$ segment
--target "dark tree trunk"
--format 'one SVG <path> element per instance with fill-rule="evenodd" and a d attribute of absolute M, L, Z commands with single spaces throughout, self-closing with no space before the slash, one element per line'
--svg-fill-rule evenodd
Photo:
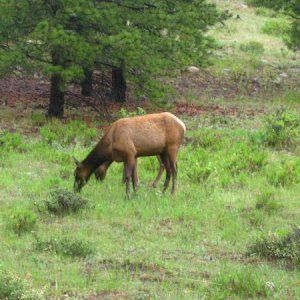
<path fill-rule="evenodd" d="M 93 71 L 88 69 L 85 69 L 84 72 L 85 78 L 82 80 L 81 85 L 82 91 L 81 91 L 83 96 L 92 96 L 93 90 L 92 86 L 93 82 Z"/>
<path fill-rule="evenodd" d="M 59 75 L 52 75 L 51 80 L 50 99 L 50 103 L 48 111 L 48 117 L 53 118 L 51 117 L 62 118 L 64 114 L 64 92 L 61 91 L 61 87 L 62 79 Z"/>
<path fill-rule="evenodd" d="M 47 116 L 51 118 L 54 117 L 58 118 L 62 118 L 64 114 L 64 98 L 65 94 L 62 90 L 62 86 L 63 80 L 60 74 L 55 74 L 54 72 L 51 77 L 50 98 L 50 100 L 48 112 Z M 53 51 L 52 54 L 52 63 L 55 67 L 56 66 L 60 65 L 60 58 L 58 52 Z"/>
<path fill-rule="evenodd" d="M 126 100 L 126 88 L 127 90 L 126 84 L 126 80 L 124 76 L 123 68 L 116 67 L 112 69 L 112 85 L 111 96 L 112 100 L 116 101 L 117 102 L 125 102 Z"/>

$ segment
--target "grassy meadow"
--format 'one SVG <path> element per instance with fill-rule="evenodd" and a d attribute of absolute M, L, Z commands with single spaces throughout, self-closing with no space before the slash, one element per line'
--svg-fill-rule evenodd
<path fill-rule="evenodd" d="M 157 189 L 149 187 L 159 168 L 155 157 L 138 159 L 139 189 L 128 201 L 124 201 L 125 187 L 122 183 L 122 164 L 112 164 L 103 182 L 97 182 L 93 176 L 79 195 L 73 193 L 74 156 L 80 160 L 84 158 L 103 134 L 101 127 L 104 121 L 96 117 L 87 125 L 81 116 L 72 121 L 67 109 L 65 121 L 46 121 L 43 110 L 23 110 L 22 104 L 13 108 L 1 106 L 0 115 L 0 299 L 267 299 L 300 299 L 300 198 L 300 117 L 299 75 L 300 63 L 297 55 L 288 50 L 283 42 L 285 30 L 278 31 L 287 20 L 282 16 L 274 16 L 270 10 L 241 7 L 239 1 L 212 1 L 235 14 L 224 27 L 220 24 L 209 32 L 219 40 L 219 49 L 213 59 L 215 64 L 206 71 L 220 79 L 237 83 L 240 92 L 230 99 L 204 94 L 200 96 L 195 92 L 197 86 L 179 98 L 191 105 L 218 105 L 216 110 L 204 110 L 197 114 L 176 114 L 186 123 L 187 133 L 178 157 L 178 190 L 173 197 L 169 191 L 162 193 L 163 177 Z M 260 92 L 244 96 L 255 76 Z M 130 113 L 123 109 L 123 116 Z M 234 18 L 238 13 L 242 19 Z"/>
<path fill-rule="evenodd" d="M 231 299 L 255 298 L 294 299 L 300 297 L 299 247 L 300 239 L 298 229 L 300 178 L 299 138 L 300 118 L 294 109 L 281 110 L 276 106 L 266 109 L 264 114 L 213 115 L 209 113 L 194 117 L 181 116 L 188 127 L 187 136 L 178 157 L 178 192 L 173 198 L 168 192 L 162 194 L 162 183 L 156 190 L 149 186 L 159 168 L 155 158 L 140 158 L 138 167 L 140 183 L 139 191 L 128 201 L 124 201 L 125 188 L 122 184 L 122 164 L 113 164 L 104 182 L 98 183 L 93 177 L 78 197 L 72 193 L 74 163 L 73 156 L 82 160 L 102 133 L 96 127 L 98 120 L 94 121 L 95 127 L 87 127 L 82 121 L 72 121 L 65 123 L 58 121 L 47 122 L 40 113 L 31 114 L 15 123 L 17 128 L 19 122 L 23 132 L 2 132 L 0 136 L 1 154 L 0 190 L 1 195 L 0 226 L 1 233 L 0 254 L 0 295 L 11 288 L 27 299 L 121 299 Z M 40 130 L 34 134 L 24 134 L 24 127 L 28 133 L 38 125 Z M 7 110 L 5 118 L 10 118 Z"/>

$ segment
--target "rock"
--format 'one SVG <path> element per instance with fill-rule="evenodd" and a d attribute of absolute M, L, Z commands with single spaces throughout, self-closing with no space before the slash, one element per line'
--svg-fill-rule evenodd
<path fill-rule="evenodd" d="M 282 82 L 281 78 L 279 77 L 277 77 L 273 82 L 277 85 L 279 86 Z"/>
<path fill-rule="evenodd" d="M 197 73 L 201 70 L 197 67 L 193 66 L 189 66 L 188 68 L 187 66 L 187 71 L 191 73 Z"/>
<path fill-rule="evenodd" d="M 253 77 L 252 82 L 252 83 L 256 84 L 260 84 L 260 78 L 258 77 Z"/>
<path fill-rule="evenodd" d="M 248 6 L 246 4 L 242 3 L 236 5 L 236 9 L 248 9 Z"/>
<path fill-rule="evenodd" d="M 288 78 L 288 74 L 284 72 L 279 75 L 281 78 Z"/>

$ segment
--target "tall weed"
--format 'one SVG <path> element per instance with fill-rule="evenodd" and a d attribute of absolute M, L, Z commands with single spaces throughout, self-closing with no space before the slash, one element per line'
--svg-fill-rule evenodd
<path fill-rule="evenodd" d="M 43 142 L 47 144 L 64 146 L 73 145 L 79 143 L 85 146 L 89 145 L 93 142 L 97 135 L 97 130 L 94 128 L 88 128 L 85 123 L 78 121 L 72 121 L 66 124 L 62 124 L 59 120 L 53 120 L 42 127 L 41 126 L 40 132 Z"/>

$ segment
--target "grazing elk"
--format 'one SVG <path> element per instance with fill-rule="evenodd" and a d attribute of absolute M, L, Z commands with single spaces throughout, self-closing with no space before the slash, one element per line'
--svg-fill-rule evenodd
<path fill-rule="evenodd" d="M 178 151 L 186 130 L 184 123 L 171 113 L 164 112 L 160 113 L 121 119 L 113 123 L 110 128 L 94 148 L 82 162 L 75 161 L 77 166 L 74 173 L 75 180 L 74 183 L 74 190 L 79 191 L 86 184 L 90 177 L 96 170 L 99 167 L 104 176 L 107 169 L 113 161 L 124 163 L 124 171 L 123 175 L 126 185 L 126 196 L 129 197 L 129 186 L 131 177 L 134 191 L 136 190 L 138 178 L 137 179 L 136 164 L 137 157 L 158 155 L 166 170 L 166 177 L 163 192 L 167 189 L 172 176 L 172 195 L 175 191 L 177 174 L 177 165 L 176 160 Z M 156 179 L 159 179 L 163 170 L 162 168 Z"/>

